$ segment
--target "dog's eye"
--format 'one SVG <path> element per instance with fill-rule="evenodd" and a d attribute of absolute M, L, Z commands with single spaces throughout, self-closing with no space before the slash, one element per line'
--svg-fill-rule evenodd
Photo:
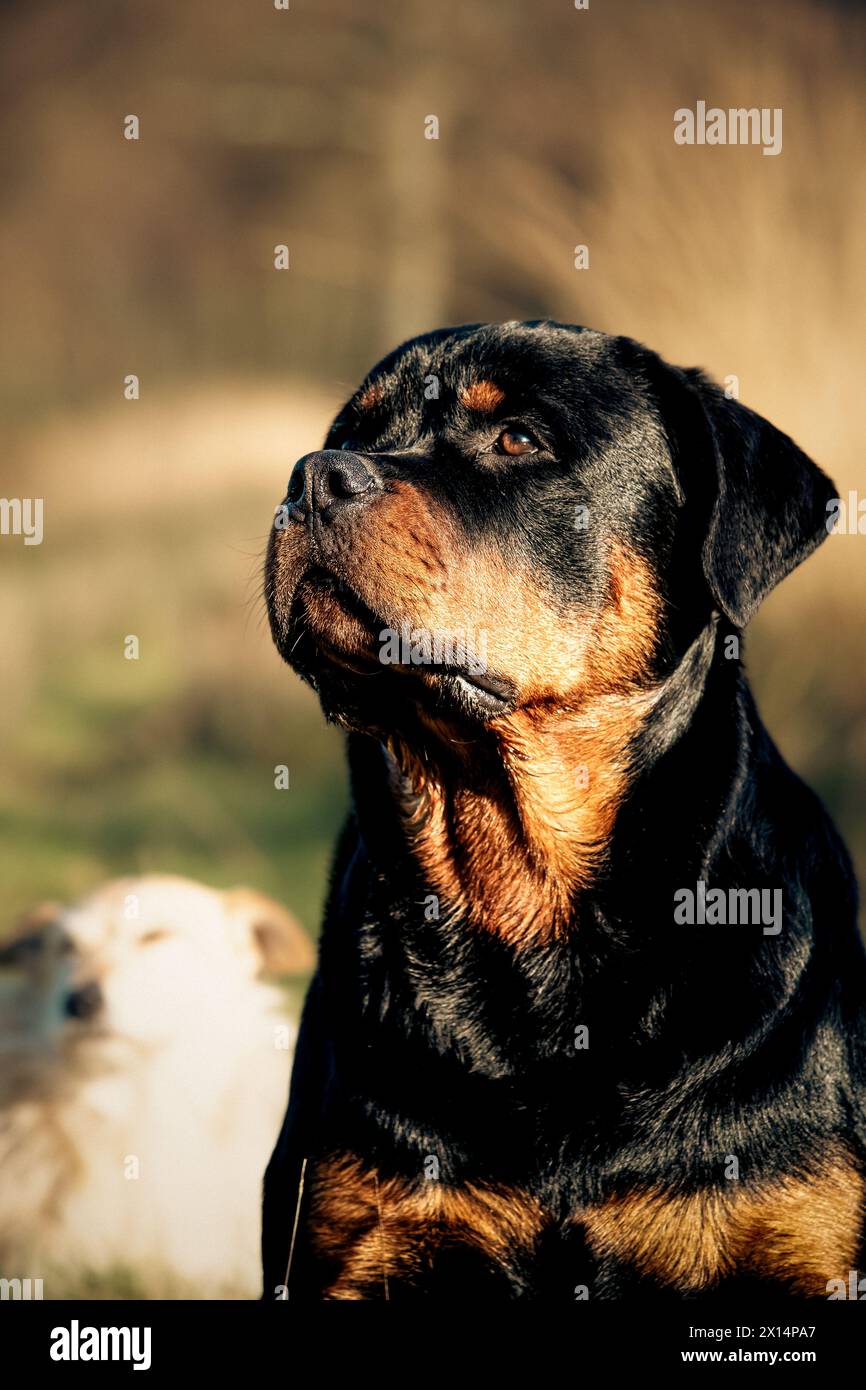
<path fill-rule="evenodd" d="M 495 447 L 497 452 L 510 456 L 516 456 L 534 453 L 538 451 L 538 445 L 534 438 L 526 432 L 521 430 L 506 429 L 501 432 L 497 439 Z"/>
<path fill-rule="evenodd" d="M 144 945 L 151 945 L 166 940 L 170 936 L 170 932 L 166 929 L 162 928 L 155 928 L 142 934 L 139 938 L 139 944 Z"/>

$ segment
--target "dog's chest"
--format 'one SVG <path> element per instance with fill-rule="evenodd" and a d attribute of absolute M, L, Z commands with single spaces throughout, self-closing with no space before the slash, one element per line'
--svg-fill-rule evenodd
<path fill-rule="evenodd" d="M 667 1289 L 683 1297 L 713 1291 L 726 1281 L 745 1278 L 803 1296 L 826 1297 L 829 1280 L 847 1279 L 856 1257 L 865 1183 L 841 1155 L 832 1156 L 807 1179 L 789 1177 L 740 1193 L 706 1188 L 682 1196 L 658 1187 L 613 1194 L 603 1201 L 557 1215 L 529 1189 L 482 1182 L 446 1183 L 429 1162 L 419 1178 L 386 1177 L 351 1154 L 333 1154 L 311 1162 L 304 1223 L 308 1255 L 319 1296 L 329 1299 L 391 1299 L 428 1294 L 450 1299 L 467 1295 L 567 1299 Z"/>

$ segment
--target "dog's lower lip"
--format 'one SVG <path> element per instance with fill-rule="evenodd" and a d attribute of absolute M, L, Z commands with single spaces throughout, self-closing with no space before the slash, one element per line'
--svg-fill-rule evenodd
<path fill-rule="evenodd" d="M 376 630 L 383 625 L 376 614 L 367 605 L 359 593 L 338 576 L 329 570 L 319 567 L 314 567 L 305 574 L 301 583 L 320 587 L 329 590 L 341 603 L 352 611 L 364 625 Z"/>
<path fill-rule="evenodd" d="M 325 659 L 349 672 L 358 675 L 365 675 L 377 674 L 384 669 L 380 664 L 372 660 L 368 660 L 357 654 L 346 653 L 326 640 L 319 637 L 317 641 L 318 650 Z"/>

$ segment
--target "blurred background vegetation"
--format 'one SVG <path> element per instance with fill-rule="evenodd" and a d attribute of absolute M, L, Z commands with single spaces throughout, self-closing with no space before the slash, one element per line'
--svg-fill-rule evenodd
<path fill-rule="evenodd" d="M 862 176 L 866 15 L 861 5 L 781 0 L 699 7 L 687 0 L 595 2 L 580 12 L 567 0 L 382 0 L 293 0 L 287 12 L 267 0 L 45 0 L 38 6 L 7 0 L 0 7 L 0 98 L 7 135 L 0 180 L 4 326 L 0 343 L 0 495 L 45 497 L 45 542 L 38 548 L 0 537 L 0 927 L 40 897 L 73 897 L 109 874 L 161 868 L 224 885 L 247 881 L 282 896 L 315 931 L 331 840 L 347 802 L 339 740 L 271 648 L 260 597 L 261 558 L 271 515 L 295 458 L 319 443 L 329 418 L 370 365 L 402 338 L 446 322 L 548 316 L 633 335 L 677 362 L 740 378 L 740 397 L 785 429 L 847 489 L 866 490 L 863 431 L 866 188 Z M 837 536 L 770 599 L 755 624 L 748 659 L 764 715 L 787 757 L 826 799 L 865 871 L 864 538 Z M 784 149 L 773 159 L 754 147 L 684 148 L 673 144 L 673 111 L 702 99 L 721 106 L 782 107 Z M 123 399 L 126 374 L 140 375 L 141 400 Z M 274 270 L 275 244 L 289 245 L 291 269 Z M 140 117 L 140 141 L 123 139 L 125 115 Z M 275 764 L 289 765 L 291 789 L 274 789 Z M 123 658 L 125 635 L 140 637 L 140 660 Z M 575 245 L 589 246 L 590 269 L 574 269 Z M 424 139 L 425 116 L 439 117 L 440 139 Z"/>

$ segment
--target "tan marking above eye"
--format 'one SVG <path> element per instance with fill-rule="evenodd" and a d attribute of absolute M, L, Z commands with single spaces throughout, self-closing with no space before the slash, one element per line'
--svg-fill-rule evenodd
<path fill-rule="evenodd" d="M 465 408 L 483 413 L 490 413 L 498 407 L 504 399 L 504 392 L 492 381 L 485 380 L 473 383 L 461 390 L 459 394 L 459 401 Z"/>
<path fill-rule="evenodd" d="M 366 386 L 357 398 L 356 404 L 359 409 L 363 411 L 369 410 L 381 402 L 384 396 L 384 388 L 381 382 L 373 382 Z"/>

